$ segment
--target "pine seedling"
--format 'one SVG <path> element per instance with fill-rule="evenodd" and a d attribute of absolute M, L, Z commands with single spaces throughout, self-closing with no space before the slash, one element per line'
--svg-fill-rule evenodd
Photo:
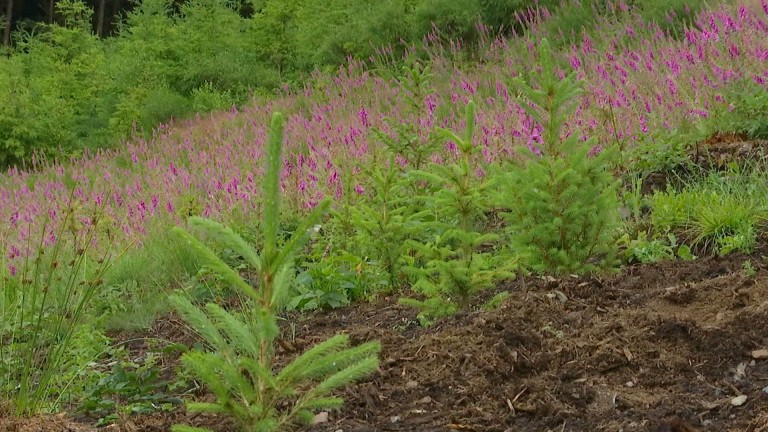
<path fill-rule="evenodd" d="M 397 119 L 387 118 L 385 120 L 394 132 L 396 137 L 392 137 L 378 128 L 372 128 L 373 135 L 382 142 L 390 153 L 401 156 L 407 160 L 410 167 L 419 169 L 428 163 L 430 157 L 439 150 L 439 142 L 431 132 L 425 138 L 420 135 L 420 126 L 414 122 L 403 122 Z M 403 66 L 403 75 L 397 80 L 404 90 L 405 106 L 405 117 L 414 119 L 422 117 L 426 114 L 425 109 L 424 98 L 433 92 L 431 85 L 433 75 L 429 65 L 423 66 L 417 63 L 413 67 Z"/>
<path fill-rule="evenodd" d="M 357 230 L 357 243 L 364 252 L 369 254 L 388 275 L 390 288 L 394 289 L 399 287 L 403 281 L 403 267 L 407 261 L 409 251 L 408 240 L 416 233 L 429 212 L 421 211 L 414 211 L 413 197 L 407 192 L 409 183 L 395 160 L 395 155 L 391 153 L 388 163 L 377 165 L 367 173 L 371 183 L 371 200 L 349 208 L 353 223 Z"/>
<path fill-rule="evenodd" d="M 279 371 L 275 371 L 274 347 L 279 334 L 277 314 L 284 306 L 289 292 L 295 254 L 301 249 L 329 205 L 328 199 L 318 205 L 284 246 L 278 248 L 278 232 L 280 213 L 279 181 L 283 135 L 283 116 L 277 112 L 272 119 L 267 147 L 267 173 L 264 183 L 264 206 L 261 225 L 264 231 L 264 245 L 260 254 L 229 227 L 204 218 L 192 217 L 188 225 L 204 231 L 211 237 L 237 252 L 257 275 L 258 284 L 254 287 L 244 281 L 237 271 L 225 264 L 210 248 L 181 228 L 174 228 L 174 232 L 199 255 L 202 260 L 225 281 L 241 291 L 247 299 L 242 313 L 230 312 L 215 304 L 209 304 L 202 309 L 192 304 L 187 297 L 178 294 L 171 297 L 171 303 L 192 328 L 199 333 L 208 344 L 210 351 L 193 351 L 182 355 L 182 364 L 205 384 L 215 397 L 215 402 L 187 402 L 187 411 L 224 414 L 232 417 L 243 432 L 266 432 L 281 431 L 298 422 L 310 423 L 316 410 L 339 408 L 344 400 L 332 395 L 335 390 L 371 374 L 378 369 L 379 342 L 370 342 L 350 348 L 348 335 L 338 335 L 308 350 Z M 178 425 L 172 429 L 176 432 L 203 431 L 207 429 Z"/>
<path fill-rule="evenodd" d="M 461 154 L 455 162 L 445 165 L 431 163 L 428 170 L 415 170 L 408 174 L 417 181 L 424 181 L 434 186 L 435 192 L 427 198 L 426 206 L 436 217 L 423 229 L 434 236 L 432 241 L 416 246 L 417 252 L 424 262 L 423 266 L 411 266 L 411 271 L 416 280 L 412 288 L 428 296 L 426 301 L 403 298 L 401 303 L 421 309 L 420 319 L 424 325 L 434 318 L 449 315 L 466 306 L 474 294 L 481 290 L 492 286 L 501 279 L 514 277 L 514 261 L 499 253 L 492 254 L 479 252 L 480 248 L 493 248 L 500 238 L 495 234 L 482 232 L 486 213 L 490 210 L 489 191 L 495 186 L 496 178 L 491 176 L 480 179 L 477 174 L 479 147 L 472 145 L 475 121 L 475 105 L 471 101 L 466 108 L 466 128 L 462 136 L 446 129 L 439 129 L 440 136 L 454 143 Z"/>
<path fill-rule="evenodd" d="M 557 274 L 588 273 L 612 265 L 616 252 L 616 232 L 620 223 L 616 181 L 609 168 L 616 148 L 608 148 L 594 153 L 594 140 L 581 141 L 576 131 L 562 138 L 562 128 L 574 114 L 583 87 L 573 73 L 560 80 L 554 68 L 555 61 L 548 41 L 543 39 L 540 50 L 540 59 L 542 70 L 537 88 L 521 80 L 515 81 L 525 99 L 522 105 L 529 116 L 544 128 L 541 156 L 531 152 L 520 167 L 511 167 L 500 195 L 500 206 L 506 208 L 512 245 L 521 256 L 526 267 L 538 272 L 552 272 Z"/>

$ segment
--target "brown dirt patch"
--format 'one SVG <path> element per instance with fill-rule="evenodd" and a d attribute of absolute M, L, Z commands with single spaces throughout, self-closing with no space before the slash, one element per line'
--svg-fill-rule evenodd
<path fill-rule="evenodd" d="M 30 419 L 0 419 L 0 432 L 40 432 L 47 431 L 78 432 L 90 432 L 96 430 L 86 424 L 79 423 L 67 417 L 65 413 L 54 416 L 43 416 Z"/>
<path fill-rule="evenodd" d="M 764 161 L 768 155 L 768 141 L 762 140 L 752 140 L 744 135 L 734 134 L 718 134 L 696 145 L 692 156 L 694 163 L 706 169 L 722 169 L 732 163 L 742 163 L 748 161 Z"/>
<path fill-rule="evenodd" d="M 311 428 L 312 432 L 339 431 L 649 431 L 683 432 L 700 431 L 768 431 L 768 360 L 752 358 L 753 350 L 768 348 L 768 272 L 765 259 L 755 255 L 629 267 L 616 276 L 601 278 L 525 278 L 498 288 L 512 295 L 496 310 L 465 312 L 425 329 L 418 326 L 415 311 L 398 305 L 394 297 L 308 316 L 287 326 L 280 354 L 286 359 L 337 332 L 348 332 L 355 343 L 375 339 L 383 342 L 382 367 L 376 376 L 343 390 L 347 402 L 342 410 L 330 413 L 329 422 Z M 129 417 L 110 429 L 117 431 L 166 431 L 177 421 L 232 431 L 231 424 L 211 416 L 194 416 L 180 412 Z M 59 416 L 33 419 L 31 424 L 0 425 L 0 431 L 91 431 L 86 425 Z M 180 322 L 170 319 L 160 322 L 154 331 L 166 333 L 170 340 L 190 341 Z M 754 277 L 746 277 L 740 268 L 748 258 L 758 270 Z M 747 401 L 737 406 L 730 401 L 743 394 Z"/>
<path fill-rule="evenodd" d="M 679 187 L 695 172 L 713 170 L 723 170 L 734 164 L 738 165 L 765 164 L 768 160 L 768 140 L 753 140 L 743 135 L 735 134 L 716 134 L 706 140 L 698 143 L 688 151 L 688 157 L 692 166 L 680 165 L 670 171 L 651 172 L 643 179 L 642 188 L 643 194 L 650 194 L 658 190 L 666 190 L 667 186 Z"/>

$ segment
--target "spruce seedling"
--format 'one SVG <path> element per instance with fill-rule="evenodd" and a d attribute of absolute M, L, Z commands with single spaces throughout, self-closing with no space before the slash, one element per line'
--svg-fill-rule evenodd
<path fill-rule="evenodd" d="M 465 306 L 475 293 L 494 284 L 501 279 L 514 277 L 515 260 L 496 251 L 492 254 L 479 252 L 479 248 L 490 249 L 498 243 L 499 235 L 482 232 L 486 214 L 490 209 L 489 192 L 495 185 L 497 179 L 491 175 L 481 179 L 476 172 L 478 167 L 477 156 L 482 149 L 472 143 L 475 121 L 475 105 L 471 101 L 466 108 L 466 128 L 461 136 L 450 130 L 438 128 L 438 132 L 445 140 L 454 142 L 461 155 L 455 162 L 446 165 L 431 163 L 428 170 L 415 170 L 409 173 L 410 177 L 418 181 L 424 181 L 434 186 L 435 192 L 429 197 L 424 197 L 428 207 L 435 216 L 432 222 L 425 223 L 424 231 L 433 234 L 432 240 L 422 244 L 413 243 L 425 266 L 411 266 L 411 271 L 416 278 L 413 288 L 429 297 L 425 301 L 403 298 L 399 302 L 421 309 L 420 320 L 427 325 L 432 319 L 448 315 Z"/>
<path fill-rule="evenodd" d="M 538 272 L 550 272 L 558 274 L 585 273 L 612 265 L 616 252 L 616 235 L 620 222 L 616 180 L 610 170 L 615 147 L 593 152 L 595 140 L 581 141 L 577 132 L 573 131 L 566 137 L 561 136 L 563 127 L 575 112 L 577 103 L 582 92 L 582 86 L 573 73 L 562 79 L 558 77 L 554 67 L 555 61 L 548 41 L 543 39 L 540 50 L 542 71 L 537 89 L 522 80 L 515 81 L 526 99 L 522 105 L 529 116 L 544 127 L 541 156 L 531 152 L 520 167 L 512 166 L 507 176 L 504 189 L 501 193 L 499 205 L 507 209 L 512 245 L 527 267 Z"/>
<path fill-rule="evenodd" d="M 421 126 L 415 123 L 415 119 L 422 118 L 427 115 L 425 108 L 424 98 L 433 92 L 431 85 L 433 76 L 429 65 L 422 66 L 417 62 L 413 67 L 403 66 L 403 74 L 398 80 L 404 91 L 405 105 L 405 116 L 411 118 L 411 122 L 404 122 L 391 118 L 384 119 L 395 133 L 394 138 L 377 128 L 372 128 L 373 135 L 386 146 L 389 152 L 401 156 L 407 160 L 410 167 L 419 169 L 428 163 L 429 158 L 439 150 L 438 141 L 431 132 L 426 137 L 422 137 L 420 133 Z"/>
<path fill-rule="evenodd" d="M 360 248 L 371 255 L 388 276 L 390 289 L 399 288 L 404 279 L 403 267 L 406 263 L 408 252 L 408 241 L 413 233 L 419 229 L 423 220 L 429 212 L 414 212 L 413 196 L 407 192 L 409 183 L 396 162 L 394 153 L 390 153 L 389 162 L 373 167 L 368 173 L 371 184 L 371 201 L 350 208 L 353 223 L 357 231 L 357 242 Z"/>
<path fill-rule="evenodd" d="M 207 219 L 194 217 L 188 221 L 191 226 L 202 230 L 242 256 L 252 270 L 256 272 L 258 285 L 254 287 L 245 282 L 237 271 L 228 266 L 207 246 L 179 227 L 173 229 L 177 235 L 199 254 L 202 260 L 224 280 L 244 293 L 247 298 L 242 313 L 230 312 L 215 304 L 207 304 L 203 310 L 192 304 L 184 295 L 173 295 L 171 302 L 187 323 L 205 339 L 212 351 L 193 351 L 182 355 L 182 364 L 201 380 L 216 397 L 215 403 L 188 402 L 187 411 L 227 414 L 235 420 L 241 430 L 249 432 L 282 431 L 298 422 L 309 423 L 315 410 L 339 408 L 344 400 L 331 395 L 333 391 L 373 373 L 378 367 L 379 342 L 369 342 L 350 348 L 348 335 L 338 335 L 309 349 L 278 372 L 274 371 L 275 362 L 274 347 L 279 334 L 277 313 L 282 309 L 288 296 L 295 255 L 305 243 L 329 205 L 329 200 L 321 202 L 283 247 L 278 247 L 278 232 L 280 212 L 279 182 L 283 136 L 283 116 L 277 112 L 272 119 L 267 147 L 267 173 L 264 183 L 264 208 L 261 225 L 264 230 L 264 246 L 260 254 L 229 227 Z M 172 429 L 176 432 L 203 431 L 207 429 L 177 425 Z"/>

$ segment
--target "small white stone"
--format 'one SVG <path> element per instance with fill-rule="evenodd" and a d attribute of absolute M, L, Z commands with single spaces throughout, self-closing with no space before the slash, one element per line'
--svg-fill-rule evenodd
<path fill-rule="evenodd" d="M 314 425 L 323 423 L 328 422 L 329 418 L 329 413 L 327 412 L 321 412 L 317 414 L 316 414 L 313 420 L 312 419 L 312 424 Z"/>
<path fill-rule="evenodd" d="M 746 403 L 747 399 L 748 399 L 746 395 L 735 396 L 730 402 L 732 406 L 740 406 Z"/>

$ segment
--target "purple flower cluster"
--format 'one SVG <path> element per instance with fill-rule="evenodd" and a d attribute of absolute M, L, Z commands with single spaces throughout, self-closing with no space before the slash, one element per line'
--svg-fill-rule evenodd
<path fill-rule="evenodd" d="M 476 145 L 481 145 L 483 158 L 488 163 L 513 157 L 522 146 L 537 151 L 543 128 L 527 116 L 508 85 L 510 79 L 534 68 L 536 45 L 514 39 L 494 42 L 485 62 L 469 70 L 458 69 L 447 57 L 433 60 L 434 91 L 424 96 L 420 113 L 405 109 L 408 93 L 404 86 L 369 73 L 358 63 L 352 62 L 332 77 L 319 77 L 315 84 L 277 99 L 176 124 L 160 126 L 151 139 L 126 142 L 121 150 L 96 152 L 70 161 L 38 161 L 35 171 L 12 170 L 0 176 L 0 245 L 5 265 L 12 273 L 28 251 L 29 238 L 45 238 L 46 246 L 55 242 L 55 228 L 63 219 L 70 194 L 85 207 L 102 205 L 114 226 L 117 242 L 143 238 L 153 224 L 178 224 L 184 217 L 180 210 L 193 195 L 203 216 L 225 219 L 234 213 L 248 216 L 258 211 L 263 151 L 271 112 L 278 110 L 287 114 L 285 151 L 281 183 L 288 204 L 296 211 L 312 207 L 325 196 L 351 200 L 365 195 L 367 182 L 363 168 L 384 147 L 369 133 L 373 127 L 395 136 L 386 118 L 419 126 L 420 137 L 425 139 L 436 126 L 461 130 L 463 106 L 471 99 L 478 105 Z M 603 147 L 618 137 L 629 146 L 661 128 L 674 128 L 686 121 L 705 118 L 714 110 L 731 105 L 723 91 L 726 86 L 746 78 L 764 86 L 768 78 L 768 2 L 761 0 L 759 8 L 749 2 L 700 13 L 696 28 L 688 29 L 680 40 L 673 39 L 654 26 L 637 20 L 624 23 L 594 40 L 587 37 L 560 53 L 565 66 L 585 82 L 586 91 L 580 101 L 576 118 L 565 128 L 568 135 L 578 129 L 581 137 L 594 136 Z M 455 150 L 448 142 L 433 161 L 448 161 L 455 157 Z"/>

